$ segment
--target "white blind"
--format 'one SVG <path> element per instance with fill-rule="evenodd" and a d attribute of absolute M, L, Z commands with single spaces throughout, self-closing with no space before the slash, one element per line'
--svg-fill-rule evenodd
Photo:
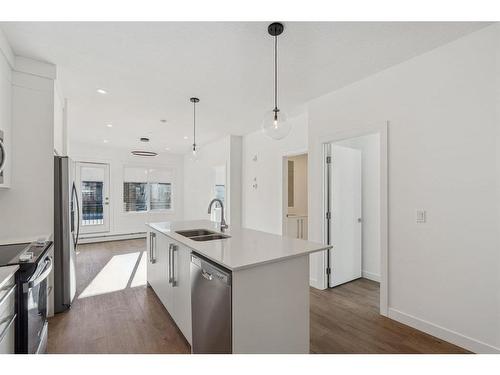
<path fill-rule="evenodd" d="M 174 171 L 170 169 L 160 168 L 151 168 L 131 166 L 125 166 L 124 169 L 124 182 L 151 182 L 172 183 L 174 178 Z"/>
<path fill-rule="evenodd" d="M 148 182 L 148 169 L 143 167 L 124 167 L 124 182 Z"/>
<path fill-rule="evenodd" d="M 173 175 L 173 171 L 169 169 L 152 168 L 148 170 L 148 182 L 170 183 L 172 182 L 174 176 Z"/>

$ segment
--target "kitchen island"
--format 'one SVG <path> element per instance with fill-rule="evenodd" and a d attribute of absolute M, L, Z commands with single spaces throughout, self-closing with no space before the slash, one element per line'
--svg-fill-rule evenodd
<path fill-rule="evenodd" d="M 211 263 L 222 271 L 215 276 L 231 285 L 229 313 L 223 318 L 224 312 L 214 299 L 203 314 L 217 312 L 222 320 L 207 325 L 229 324 L 230 348 L 225 352 L 240 353 L 309 353 L 309 253 L 329 249 L 327 245 L 241 228 L 231 228 L 221 234 L 217 223 L 209 221 L 179 221 L 179 222 L 148 223 L 148 282 L 169 312 L 195 353 L 201 335 L 205 334 L 206 324 L 194 324 L 200 320 L 193 317 L 200 309 L 192 309 L 191 301 L 198 306 L 198 294 L 191 296 L 191 284 L 195 282 L 193 267 L 201 258 L 207 264 Z M 205 279 L 212 280 L 212 274 L 204 271 Z M 224 274 L 229 275 L 225 281 L 221 279 Z M 211 338 L 201 337 L 204 342 Z"/>

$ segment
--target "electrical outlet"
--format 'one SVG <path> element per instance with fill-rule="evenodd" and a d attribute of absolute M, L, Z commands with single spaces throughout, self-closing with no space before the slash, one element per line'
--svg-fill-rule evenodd
<path fill-rule="evenodd" d="M 426 211 L 424 210 L 416 210 L 416 223 L 426 223 Z"/>

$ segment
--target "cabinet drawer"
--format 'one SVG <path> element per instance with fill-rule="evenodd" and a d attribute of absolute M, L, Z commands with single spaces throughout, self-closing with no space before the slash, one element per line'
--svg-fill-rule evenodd
<path fill-rule="evenodd" d="M 15 284 L 15 282 L 14 275 L 13 275 L 3 282 L 1 282 L 0 291 L 0 301 L 2 301 L 4 296 L 8 293 L 9 293 L 9 291 Z"/>
<path fill-rule="evenodd" d="M 9 316 L 13 315 L 15 310 L 15 298 L 16 286 L 7 284 L 2 287 L 0 294 L 0 333 L 2 329 L 2 324 L 1 322 Z"/>
<path fill-rule="evenodd" d="M 15 316 L 13 320 L 12 318 L 5 324 L 0 324 L 0 354 L 15 354 Z"/>

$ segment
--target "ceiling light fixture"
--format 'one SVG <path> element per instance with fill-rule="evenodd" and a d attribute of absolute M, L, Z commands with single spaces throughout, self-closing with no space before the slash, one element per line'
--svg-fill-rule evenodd
<path fill-rule="evenodd" d="M 188 136 L 184 136 L 183 139 L 187 140 L 188 138 Z"/>
<path fill-rule="evenodd" d="M 104 138 L 103 143 L 108 143 L 109 141 L 105 139 Z"/>
<path fill-rule="evenodd" d="M 106 126 L 109 128 L 112 128 L 114 126 L 110 123 L 109 122 Z"/>
<path fill-rule="evenodd" d="M 196 104 L 200 101 L 199 98 L 193 97 L 191 97 L 190 100 L 193 104 L 193 143 L 192 152 L 195 157 L 197 152 L 196 137 Z"/>
<path fill-rule="evenodd" d="M 277 140 L 281 139 L 287 136 L 291 129 L 290 123 L 288 123 L 286 114 L 278 108 L 278 36 L 282 34 L 284 27 L 282 23 L 274 22 L 268 26 L 268 32 L 274 39 L 274 107 L 270 112 L 266 113 L 262 123 L 262 128 L 265 134 L 271 138 Z"/>
<path fill-rule="evenodd" d="M 103 94 L 107 94 L 107 90 L 106 90 L 102 88 L 99 88 L 95 91 L 97 91 L 97 93 L 105 95 Z"/>
<path fill-rule="evenodd" d="M 158 155 L 156 152 L 140 150 L 135 150 L 131 152 L 132 154 L 132 155 L 136 156 L 149 157 L 153 157 Z"/>
<path fill-rule="evenodd" d="M 150 139 L 146 137 L 141 137 L 140 140 L 141 142 L 145 142 L 146 143 L 150 141 Z"/>

